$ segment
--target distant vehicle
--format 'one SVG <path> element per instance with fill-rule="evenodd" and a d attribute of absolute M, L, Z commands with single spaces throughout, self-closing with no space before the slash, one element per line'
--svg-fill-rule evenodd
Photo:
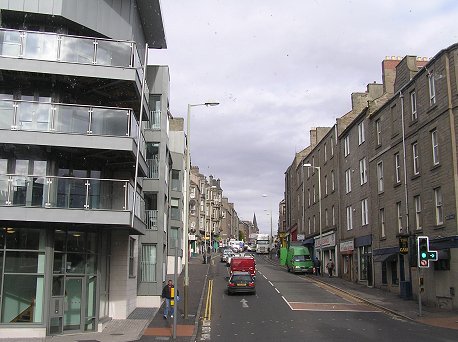
<path fill-rule="evenodd" d="M 229 242 L 229 246 L 233 249 L 234 252 L 242 252 L 244 249 L 244 242 L 239 240 L 232 240 Z"/>
<path fill-rule="evenodd" d="M 256 252 L 256 243 L 249 243 L 247 247 L 247 251 L 250 252 Z"/>
<path fill-rule="evenodd" d="M 229 255 L 233 255 L 233 253 L 231 249 L 229 248 L 226 249 L 225 248 L 221 254 L 221 262 L 226 262 Z"/>
<path fill-rule="evenodd" d="M 259 254 L 265 254 L 269 253 L 270 249 L 270 235 L 268 234 L 258 234 L 256 241 L 256 253 Z"/>
<path fill-rule="evenodd" d="M 251 256 L 246 256 L 242 257 L 238 256 L 240 257 L 232 257 L 230 261 L 230 273 L 232 274 L 235 272 L 249 272 L 253 278 L 256 276 L 256 272 L 255 259 Z"/>
<path fill-rule="evenodd" d="M 301 273 L 313 273 L 313 262 L 310 253 L 307 247 L 301 246 L 291 246 L 288 250 L 286 261 L 286 264 L 288 272 Z"/>
<path fill-rule="evenodd" d="M 226 266 L 230 266 L 231 259 L 234 257 L 240 257 L 240 255 L 241 254 L 232 252 L 228 254 L 227 253 L 226 260 Z"/>
<path fill-rule="evenodd" d="M 256 294 L 255 280 L 249 272 L 235 272 L 231 274 L 227 287 L 228 295 L 231 295 L 235 293 L 249 293 Z"/>

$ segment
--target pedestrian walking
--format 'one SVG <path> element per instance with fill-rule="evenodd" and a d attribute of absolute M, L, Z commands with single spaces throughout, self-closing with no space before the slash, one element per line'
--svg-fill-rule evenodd
<path fill-rule="evenodd" d="M 174 309 L 176 305 L 176 303 L 179 299 L 179 294 L 177 289 L 176 293 L 176 301 L 175 298 L 175 290 L 174 285 L 172 280 L 168 280 L 168 282 L 163 288 L 161 297 L 165 299 L 165 306 L 163 315 L 164 319 L 167 319 L 169 311 L 171 314 L 171 318 L 173 318 L 174 313 Z"/>
<path fill-rule="evenodd" d="M 332 277 L 334 268 L 335 266 L 333 261 L 331 260 L 333 259 L 329 259 L 329 261 L 326 266 L 326 267 L 328 271 L 329 277 Z"/>
<path fill-rule="evenodd" d="M 314 263 L 315 275 L 317 275 L 317 276 L 321 275 L 321 261 L 318 259 L 319 258 L 315 256 Z"/>

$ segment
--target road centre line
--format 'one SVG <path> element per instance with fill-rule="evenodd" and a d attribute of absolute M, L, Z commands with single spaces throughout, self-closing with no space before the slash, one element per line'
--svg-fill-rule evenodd
<path fill-rule="evenodd" d="M 283 300 L 284 300 L 291 310 L 293 310 L 292 306 L 290 304 L 286 299 L 284 296 L 282 296 Z"/>
<path fill-rule="evenodd" d="M 271 286 L 274 287 L 273 283 L 270 281 L 268 281 Z"/>
<path fill-rule="evenodd" d="M 277 291 L 276 292 L 280 294 L 280 292 L 277 288 L 273 288 Z"/>

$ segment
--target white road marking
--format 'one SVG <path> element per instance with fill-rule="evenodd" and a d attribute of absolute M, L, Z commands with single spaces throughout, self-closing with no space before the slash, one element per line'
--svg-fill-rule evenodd
<path fill-rule="evenodd" d="M 274 287 L 273 283 L 270 281 L 268 281 L 271 286 Z"/>
<path fill-rule="evenodd" d="M 277 291 L 276 292 L 280 294 L 280 292 L 277 288 L 273 288 Z"/>

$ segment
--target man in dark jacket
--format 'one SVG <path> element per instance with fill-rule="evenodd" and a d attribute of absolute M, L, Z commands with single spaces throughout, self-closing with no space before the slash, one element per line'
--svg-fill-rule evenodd
<path fill-rule="evenodd" d="M 168 280 L 168 282 L 163 288 L 161 297 L 164 298 L 166 303 L 163 315 L 164 319 L 167 319 L 169 310 L 171 313 L 171 318 L 173 318 L 174 312 L 174 308 L 179 298 L 179 295 L 178 290 L 175 296 L 175 289 L 172 280 Z M 172 306 L 171 301 L 175 301 L 173 305 Z M 175 299 L 176 296 L 176 301 Z"/>

